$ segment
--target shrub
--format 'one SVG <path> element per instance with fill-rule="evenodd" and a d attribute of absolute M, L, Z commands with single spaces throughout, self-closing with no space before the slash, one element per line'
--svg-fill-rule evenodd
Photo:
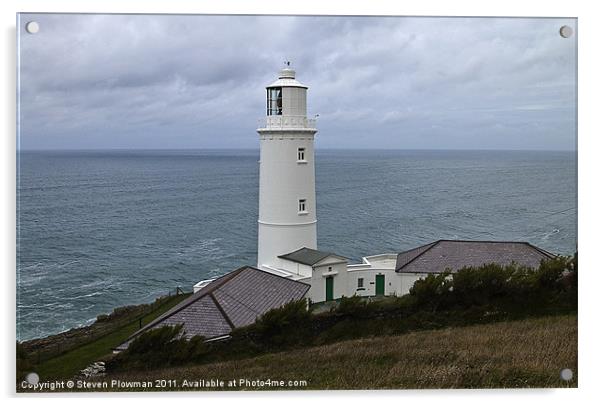
<path fill-rule="evenodd" d="M 119 354 L 107 363 L 107 370 L 132 369 L 152 369 L 157 367 L 184 364 L 188 362 L 198 362 L 208 353 L 208 347 L 203 337 L 197 336 L 189 340 L 184 337 L 182 325 L 175 326 L 164 326 L 152 329 L 143 333 L 132 341 L 126 350 Z"/>
<path fill-rule="evenodd" d="M 512 264 L 504 266 L 496 264 L 487 264 L 477 267 L 466 267 L 453 274 L 446 273 L 437 275 L 430 275 L 426 278 L 416 281 L 409 295 L 415 302 L 406 304 L 418 311 L 438 311 L 448 309 L 460 310 L 475 307 L 488 312 L 508 312 L 516 314 L 534 314 L 564 309 L 575 309 L 577 300 L 577 270 L 576 257 L 559 257 L 543 261 L 537 269 L 533 269 Z"/>
<path fill-rule="evenodd" d="M 515 265 L 503 266 L 496 264 L 488 264 L 474 268 L 463 268 L 453 275 L 452 281 L 453 291 L 453 305 L 465 308 L 472 306 L 494 305 L 498 300 L 515 296 L 517 292 L 517 286 L 514 282 L 517 278 L 521 280 L 521 276 L 528 270 L 525 268 L 520 268 Z"/>
<path fill-rule="evenodd" d="M 339 314 L 348 316 L 350 315 L 357 316 L 361 316 L 366 314 L 368 309 L 367 302 L 359 296 L 355 295 L 354 296 L 348 297 L 343 296 L 336 307 L 332 309 L 333 312 Z"/>
<path fill-rule="evenodd" d="M 557 291 L 562 289 L 561 281 L 563 277 L 563 274 L 571 274 L 576 272 L 575 262 L 570 257 L 559 257 L 545 261 L 542 261 L 538 270 L 536 280 L 537 288 L 542 289 L 556 290 Z"/>
<path fill-rule="evenodd" d="M 568 300 L 572 307 L 577 308 L 577 304 L 578 300 L 577 296 L 578 286 L 578 257 L 576 252 L 575 255 L 567 260 L 567 271 L 564 272 L 560 281 L 563 290 L 567 292 Z"/>
<path fill-rule="evenodd" d="M 260 341 L 268 345 L 288 346 L 300 344 L 304 342 L 304 338 L 310 319 L 310 313 L 305 299 L 292 301 L 279 308 L 273 309 L 265 313 L 257 319 L 254 327 L 259 336 Z"/>
<path fill-rule="evenodd" d="M 17 382 L 23 380 L 28 372 L 31 372 L 32 368 L 32 364 L 30 360 L 29 355 L 20 342 L 16 342 L 16 374 Z"/>
<path fill-rule="evenodd" d="M 416 281 L 410 290 L 409 294 L 415 298 L 415 306 L 424 310 L 435 311 L 443 304 L 444 304 L 451 289 L 452 284 L 449 278 L 450 274 L 448 271 L 441 274 L 432 274 L 423 279 L 420 279 Z"/>

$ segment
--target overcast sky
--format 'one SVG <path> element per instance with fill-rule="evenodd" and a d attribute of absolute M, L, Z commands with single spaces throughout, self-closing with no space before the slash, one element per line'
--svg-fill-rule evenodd
<path fill-rule="evenodd" d="M 175 16 L 113 15 L 27 15 L 22 15 L 20 31 L 21 149 L 170 148 L 258 148 L 257 121 L 265 115 L 265 86 L 275 79 L 285 60 L 290 59 L 300 81 L 309 86 L 308 114 L 319 114 L 317 148 L 474 149 L 520 149 L 571 150 L 575 149 L 576 61 L 576 38 L 561 38 L 559 28 L 566 24 L 576 28 L 576 20 L 475 18 Z M 31 19 L 40 23 L 40 31 L 36 35 L 27 34 L 23 27 Z"/>

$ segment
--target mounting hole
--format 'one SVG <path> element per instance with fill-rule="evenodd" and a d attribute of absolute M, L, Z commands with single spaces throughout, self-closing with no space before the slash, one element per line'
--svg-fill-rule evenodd
<path fill-rule="evenodd" d="M 571 369 L 567 368 L 566 368 L 562 370 L 561 369 L 560 375 L 561 379 L 565 381 L 569 381 L 572 380 L 573 376 L 573 372 Z"/>
<path fill-rule="evenodd" d="M 31 22 L 26 23 L 25 28 L 27 32 L 31 34 L 35 34 L 38 33 L 40 28 L 38 23 L 34 21 L 29 21 Z"/>
<path fill-rule="evenodd" d="M 26 379 L 27 383 L 31 385 L 37 385 L 39 382 L 39 376 L 37 373 L 33 372 L 27 374 Z"/>
<path fill-rule="evenodd" d="M 572 36 L 573 32 L 573 31 L 572 27 L 565 25 L 561 27 L 559 31 L 560 35 L 564 38 L 568 38 Z"/>

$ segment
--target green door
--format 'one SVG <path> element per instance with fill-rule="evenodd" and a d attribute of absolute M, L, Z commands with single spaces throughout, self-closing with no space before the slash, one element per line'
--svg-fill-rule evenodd
<path fill-rule="evenodd" d="M 384 295 L 385 291 L 385 276 L 383 275 L 376 275 L 376 282 L 375 280 L 376 288 L 376 294 L 377 296 L 382 295 Z"/>
<path fill-rule="evenodd" d="M 334 297 L 333 292 L 333 287 L 334 281 L 332 276 L 328 276 L 327 278 L 326 276 L 326 301 L 332 301 Z"/>

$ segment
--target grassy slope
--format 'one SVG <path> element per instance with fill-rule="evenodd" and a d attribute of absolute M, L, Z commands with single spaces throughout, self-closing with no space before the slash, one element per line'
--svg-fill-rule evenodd
<path fill-rule="evenodd" d="M 227 380 L 245 378 L 251 379 L 308 380 L 307 389 L 434 388 L 554 387 L 577 387 L 577 318 L 574 314 L 525 320 L 411 333 L 401 335 L 346 341 L 334 344 L 261 356 L 243 360 L 142 372 L 134 372 L 111 375 L 106 379 L 137 380 L 174 379 L 180 380 L 218 379 Z M 562 368 L 571 368 L 576 375 L 569 384 L 560 380 L 559 374 Z"/>
<path fill-rule="evenodd" d="M 50 379 L 71 378 L 88 365 L 111 353 L 113 349 L 124 341 L 139 328 L 139 322 L 137 320 L 97 340 L 69 351 L 59 356 L 43 362 L 35 366 L 35 370 L 43 380 Z M 164 303 L 152 312 L 141 318 L 144 326 L 185 298 L 190 295 L 182 295 L 176 296 Z"/>

